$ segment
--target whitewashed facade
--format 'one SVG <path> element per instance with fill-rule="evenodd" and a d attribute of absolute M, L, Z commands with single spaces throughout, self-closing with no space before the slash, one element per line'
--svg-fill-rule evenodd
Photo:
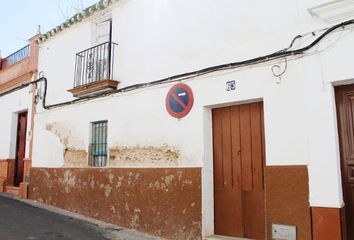
<path fill-rule="evenodd" d="M 28 45 L 7 56 L 0 56 L 0 107 L 1 111 L 0 128 L 1 132 L 0 139 L 0 192 L 5 191 L 15 193 L 20 193 L 20 197 L 26 197 L 27 193 L 27 186 L 29 174 L 29 170 L 31 166 L 32 148 L 32 137 L 34 109 L 34 97 L 35 93 L 31 82 L 37 79 L 38 48 L 37 39 L 40 36 L 37 34 L 28 40 Z"/>
<path fill-rule="evenodd" d="M 90 123 L 102 120 L 108 120 L 108 154 L 118 151 L 116 162 L 109 156 L 106 168 L 146 169 L 163 168 L 201 168 L 201 233 L 193 235 L 190 239 L 214 235 L 213 145 L 212 128 L 212 109 L 227 106 L 263 101 L 265 137 L 265 168 L 272 166 L 306 166 L 308 170 L 308 197 L 309 209 L 318 207 L 340 209 L 344 206 L 341 175 L 339 146 L 334 86 L 354 83 L 353 52 L 353 24 L 333 31 L 312 48 L 302 54 L 253 65 L 245 66 L 184 79 L 180 81 L 190 86 L 194 94 L 194 105 L 190 113 L 182 119 L 174 119 L 166 112 L 165 99 L 168 91 L 176 82 L 156 85 L 45 110 L 38 105 L 34 130 L 33 167 L 38 168 L 88 168 L 87 162 L 90 140 Z M 44 40 L 40 45 L 39 62 L 38 68 L 48 80 L 46 105 L 56 104 L 76 99 L 66 90 L 73 89 L 75 69 L 75 54 L 98 44 L 98 25 L 110 18 L 112 22 L 111 41 L 118 44 L 115 50 L 113 80 L 119 80 L 118 89 L 208 67 L 250 59 L 285 49 L 297 35 L 303 35 L 295 40 L 290 50 L 298 49 L 307 46 L 329 28 L 354 16 L 346 13 L 353 5 L 353 1 L 337 1 L 340 5 L 325 11 L 326 1 L 310 0 L 283 1 L 279 0 L 265 1 L 196 0 L 192 1 L 140 0 L 120 0 Z M 178 153 L 176 158 L 168 158 L 163 154 L 152 162 L 151 157 L 158 151 Z M 70 150 L 79 150 L 80 160 L 66 160 L 65 153 Z M 286 71 L 280 78 L 273 75 L 272 70 L 273 65 L 279 65 L 279 72 Z M 226 91 L 226 83 L 235 79 L 236 90 Z M 306 231 L 298 226 L 298 239 L 307 239 Z M 171 237 L 152 230 L 142 230 L 156 235 Z M 290 220 L 277 223 L 293 225 L 297 223 Z M 139 230 L 141 226 L 129 225 Z"/>
<path fill-rule="evenodd" d="M 0 149 L 1 159 L 15 159 L 16 151 L 17 124 L 18 120 L 17 114 L 28 110 L 31 115 L 32 107 L 32 96 L 31 92 L 32 88 L 28 87 L 0 98 L 0 103 L 2 111 L 2 119 L 1 132 L 4 133 L 0 136 L 2 144 Z M 28 159 L 29 155 L 29 144 L 30 136 L 27 140 L 26 156 Z M 31 120 L 29 117 L 28 122 L 29 127 L 31 124 Z M 29 128 L 29 130 L 29 136 L 31 133 Z"/>

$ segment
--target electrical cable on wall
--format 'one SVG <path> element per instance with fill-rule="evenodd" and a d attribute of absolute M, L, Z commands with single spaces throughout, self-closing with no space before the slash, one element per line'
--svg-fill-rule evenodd
<path fill-rule="evenodd" d="M 343 28 L 346 26 L 354 24 L 354 19 L 349 20 L 333 26 L 329 28 L 312 42 L 308 45 L 299 49 L 291 50 L 296 40 L 303 37 L 305 35 L 298 35 L 293 39 L 288 47 L 279 51 L 266 55 L 242 61 L 219 65 L 206 68 L 195 71 L 183 73 L 158 80 L 144 83 L 134 84 L 123 88 L 117 89 L 109 93 L 105 93 L 100 95 L 90 96 L 51 105 L 46 105 L 47 83 L 47 79 L 43 76 L 32 82 L 24 84 L 2 93 L 0 93 L 0 97 L 28 86 L 32 84 L 36 84 L 40 82 L 44 82 L 44 90 L 43 94 L 42 107 L 47 110 L 86 101 L 103 97 L 117 93 L 121 93 L 131 91 L 136 89 L 149 87 L 166 83 L 176 82 L 208 74 L 213 72 L 239 68 L 272 61 L 278 59 L 285 58 L 285 67 L 283 71 L 276 73 L 275 69 L 281 70 L 280 65 L 274 65 L 272 68 L 273 75 L 280 78 L 285 72 L 287 68 L 287 57 L 291 57 L 304 54 L 315 46 L 328 35 L 339 28 Z"/>

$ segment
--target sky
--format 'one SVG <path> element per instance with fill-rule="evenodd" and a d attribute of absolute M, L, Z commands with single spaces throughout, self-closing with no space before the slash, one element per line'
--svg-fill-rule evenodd
<path fill-rule="evenodd" d="M 79 10 L 89 6 L 99 0 L 0 0 L 0 56 L 5 57 L 25 46 L 28 44 L 28 39 L 36 34 L 38 29 L 39 24 L 41 27 L 41 32 L 44 33 L 60 24 Z"/>

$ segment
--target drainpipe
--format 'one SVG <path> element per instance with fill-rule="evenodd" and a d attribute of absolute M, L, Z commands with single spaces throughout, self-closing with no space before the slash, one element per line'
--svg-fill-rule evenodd
<path fill-rule="evenodd" d="M 34 131 L 34 119 L 36 111 L 35 97 L 36 89 L 36 84 L 31 84 L 31 92 L 32 94 L 30 107 L 31 109 L 31 114 L 29 117 L 30 121 L 30 125 L 27 131 L 27 137 L 29 137 L 28 154 L 22 163 L 24 163 L 23 176 L 23 180 L 20 184 L 20 189 L 19 196 L 22 198 L 28 198 L 28 191 L 30 170 L 32 166 L 33 141 Z M 38 57 L 39 47 L 37 43 L 40 33 L 38 33 L 29 39 L 30 45 L 30 61 L 32 76 L 31 83 L 37 79 L 38 71 Z"/>

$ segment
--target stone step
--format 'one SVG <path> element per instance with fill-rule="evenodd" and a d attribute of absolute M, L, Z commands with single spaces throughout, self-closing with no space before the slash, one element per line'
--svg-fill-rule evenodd
<path fill-rule="evenodd" d="M 245 238 L 231 237 L 227 236 L 215 235 L 211 235 L 213 236 L 205 237 L 204 240 L 252 240 L 250 239 Z"/>
<path fill-rule="evenodd" d="M 5 192 L 10 193 L 15 195 L 19 195 L 20 188 L 15 186 L 6 186 L 5 188 Z"/>

